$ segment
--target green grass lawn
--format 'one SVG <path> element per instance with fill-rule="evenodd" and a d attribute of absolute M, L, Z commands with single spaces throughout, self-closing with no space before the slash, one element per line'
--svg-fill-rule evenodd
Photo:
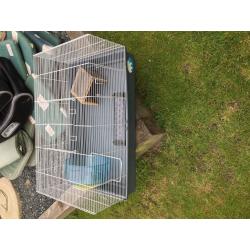
<path fill-rule="evenodd" d="M 128 200 L 103 211 L 95 216 L 77 210 L 68 218 L 250 218 L 250 33 L 212 32 L 95 32 L 102 37 L 126 45 L 127 49 L 135 56 L 137 63 L 137 93 L 142 96 L 146 106 L 151 108 L 158 124 L 165 130 L 166 134 L 159 152 L 151 153 L 137 161 L 137 190 Z"/>

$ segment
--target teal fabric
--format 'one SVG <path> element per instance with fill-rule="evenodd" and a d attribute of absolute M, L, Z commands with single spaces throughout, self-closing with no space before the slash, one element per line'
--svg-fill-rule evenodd
<path fill-rule="evenodd" d="M 0 144 L 0 150 L 1 154 L 0 161 L 0 169 L 4 168 L 5 166 L 10 164 L 20 159 L 21 157 L 21 153 L 17 147 L 16 148 L 17 139 L 17 135 L 13 136 L 9 139 L 8 140 L 1 143 Z"/>
<path fill-rule="evenodd" d="M 15 43 L 19 43 L 18 42 L 17 34 L 15 37 L 15 33 L 14 35 L 13 31 L 7 31 L 6 34 L 6 39 L 9 40 L 13 40 Z M 13 33 L 13 37 L 12 35 Z"/>
<path fill-rule="evenodd" d="M 8 32 L 7 33 L 7 38 L 11 40 L 12 40 L 18 44 L 21 50 L 22 54 L 23 55 L 28 74 L 32 74 L 34 70 L 33 65 L 33 56 L 36 52 L 36 49 L 34 44 L 25 36 L 23 32 L 15 31 L 10 31 Z"/>
<path fill-rule="evenodd" d="M 34 33 L 36 33 L 42 38 L 47 41 L 52 45 L 55 46 L 59 45 L 61 42 L 59 38 L 60 37 L 58 37 L 55 35 L 47 31 L 37 31 Z"/>
<path fill-rule="evenodd" d="M 25 60 L 26 67 L 29 74 L 32 74 L 34 71 L 33 55 L 36 54 L 36 49 L 34 44 L 21 32 L 19 32 L 18 35 L 19 37 L 18 42 L 22 52 L 23 56 Z M 30 67 L 30 71 L 29 69 Z"/>
<path fill-rule="evenodd" d="M 10 180 L 13 180 L 20 176 L 24 168 L 27 164 L 28 160 L 29 160 L 33 150 L 33 145 L 32 141 L 26 132 L 22 130 L 21 130 L 18 132 L 19 136 L 21 132 L 21 137 L 20 135 L 18 143 L 17 147 L 24 144 L 25 146 L 26 151 L 24 155 L 19 159 L 1 169 L 0 170 L 0 174 L 2 174 L 2 175 Z"/>
<path fill-rule="evenodd" d="M 0 57 L 4 57 L 10 60 L 13 65 L 23 80 L 26 80 L 28 74 L 25 63 L 24 64 L 24 59 L 20 50 L 17 44 L 12 40 L 5 40 L 1 42 L 0 43 Z"/>
<path fill-rule="evenodd" d="M 53 47 L 54 46 L 47 41 L 42 38 L 37 34 L 35 32 L 29 31 L 30 32 L 26 31 L 24 33 L 35 45 L 38 51 L 38 52 L 46 50 L 49 48 Z"/>
<path fill-rule="evenodd" d="M 32 94 L 33 96 L 34 94 L 34 81 L 35 83 L 33 75 L 29 75 L 26 80 L 25 83 L 25 84 L 28 88 Z"/>
<path fill-rule="evenodd" d="M 27 166 L 30 167 L 35 167 L 36 165 L 36 152 L 35 147 L 30 158 L 28 162 L 27 161 Z"/>

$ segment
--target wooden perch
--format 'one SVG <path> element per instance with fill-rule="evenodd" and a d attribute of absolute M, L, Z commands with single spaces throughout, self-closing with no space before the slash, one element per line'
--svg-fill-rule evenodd
<path fill-rule="evenodd" d="M 84 69 L 83 68 L 79 68 L 77 71 L 76 76 L 71 89 L 71 93 L 81 104 L 90 105 L 98 105 L 98 103 L 92 99 L 94 98 L 92 97 L 88 97 L 88 96 L 90 93 L 95 84 L 102 84 L 107 82 L 107 80 L 100 78 L 94 76 L 89 73 Z"/>

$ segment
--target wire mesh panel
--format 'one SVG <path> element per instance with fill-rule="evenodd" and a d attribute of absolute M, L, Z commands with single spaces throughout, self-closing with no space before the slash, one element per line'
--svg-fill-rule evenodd
<path fill-rule="evenodd" d="M 90 213 L 94 214 L 122 200 L 127 198 L 128 136 L 127 86 L 126 71 L 126 52 L 124 46 L 90 35 L 85 35 L 76 39 L 35 55 L 35 106 L 36 128 L 37 186 L 37 191 L 45 195 Z"/>

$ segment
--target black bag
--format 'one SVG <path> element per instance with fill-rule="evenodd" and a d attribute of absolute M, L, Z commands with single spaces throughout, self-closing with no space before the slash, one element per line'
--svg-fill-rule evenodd
<path fill-rule="evenodd" d="M 0 57 L 0 143 L 6 140 L 15 134 L 24 124 L 27 120 L 33 109 L 33 97 L 25 85 L 22 79 L 19 75 L 16 70 L 8 59 Z"/>

